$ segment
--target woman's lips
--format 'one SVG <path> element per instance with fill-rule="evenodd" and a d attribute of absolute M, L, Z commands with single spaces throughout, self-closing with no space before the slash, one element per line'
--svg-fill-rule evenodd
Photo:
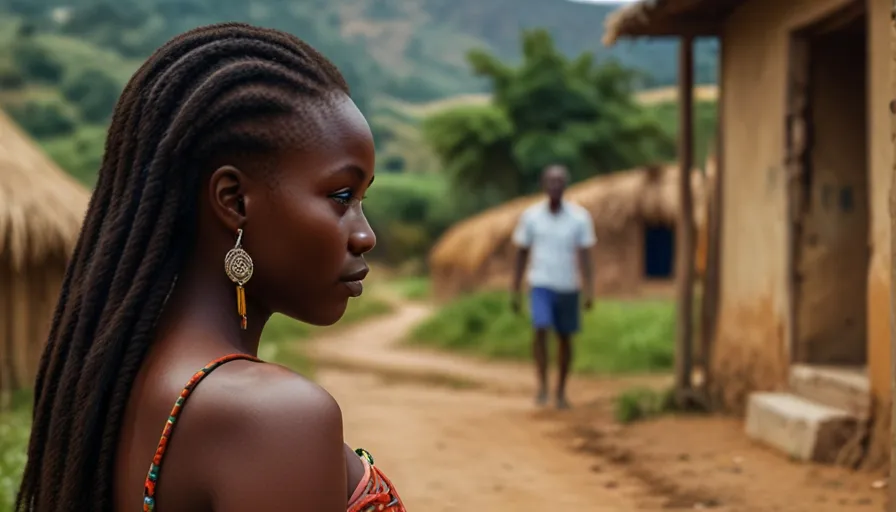
<path fill-rule="evenodd" d="M 354 280 L 352 281 L 344 281 L 343 283 L 348 290 L 351 297 L 359 297 L 363 292 L 363 284 L 361 280 Z"/>

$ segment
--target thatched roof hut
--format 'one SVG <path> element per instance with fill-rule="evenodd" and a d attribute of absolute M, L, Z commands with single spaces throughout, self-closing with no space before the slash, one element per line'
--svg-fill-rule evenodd
<path fill-rule="evenodd" d="M 648 167 L 598 176 L 571 186 L 565 197 L 591 212 L 599 242 L 595 251 L 596 289 L 600 291 L 625 292 L 634 290 L 644 283 L 671 279 L 671 274 L 652 279 L 644 273 L 644 255 L 649 249 L 645 229 L 666 230 L 666 240 L 674 244 L 674 229 L 678 210 L 677 167 Z M 529 206 L 544 198 L 540 196 L 530 196 L 511 201 L 463 221 L 449 229 L 431 250 L 429 262 L 436 295 L 446 297 L 477 288 L 509 284 L 514 250 L 511 240 L 512 233 L 522 212 Z M 692 177 L 698 227 L 702 226 L 705 182 L 703 172 L 693 172 Z M 665 252 L 669 258 L 675 254 L 669 246 L 654 252 Z"/>
<path fill-rule="evenodd" d="M 0 392 L 30 385 L 44 342 L 68 259 L 79 235 L 80 227 L 89 199 L 89 192 L 59 168 L 4 114 L 0 111 L 0 324 L 3 328 L 0 332 Z"/>
<path fill-rule="evenodd" d="M 641 0 L 621 7 L 606 17 L 603 43 L 609 47 L 623 37 L 647 36 L 651 37 L 672 36 L 679 36 L 685 33 L 697 37 L 701 36 L 710 37 L 718 36 L 724 21 L 743 0 Z"/>

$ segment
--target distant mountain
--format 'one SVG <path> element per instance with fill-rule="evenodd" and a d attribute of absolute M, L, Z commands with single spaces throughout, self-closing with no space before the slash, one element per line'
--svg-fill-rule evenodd
<path fill-rule="evenodd" d="M 614 58 L 651 75 L 645 86 L 672 85 L 676 79 L 675 40 L 627 40 L 610 49 L 601 46 L 605 17 L 619 5 L 585 3 L 557 0 L 0 0 L 0 19 L 13 16 L 26 20 L 42 32 L 48 31 L 75 38 L 107 50 L 113 50 L 130 60 L 141 60 L 166 39 L 194 26 L 223 21 L 243 21 L 290 31 L 322 50 L 338 64 L 356 90 L 362 88 L 367 96 L 386 95 L 409 101 L 427 101 L 457 94 L 483 91 L 485 85 L 470 75 L 464 56 L 470 48 L 485 47 L 507 60 L 519 57 L 520 30 L 539 27 L 551 31 L 559 48 L 569 55 L 591 50 L 598 59 Z M 717 45 L 710 41 L 699 44 L 696 58 L 698 83 L 715 83 Z"/>
<path fill-rule="evenodd" d="M 644 40 L 624 41 L 609 49 L 601 45 L 605 17 L 620 6 L 611 4 L 578 3 L 565 0 L 332 0 L 339 13 L 342 34 L 348 38 L 360 40 L 377 61 L 406 78 L 438 76 L 438 83 L 461 92 L 474 92 L 477 86 L 466 71 L 465 52 L 472 47 L 488 47 L 500 56 L 510 59 L 519 57 L 520 30 L 539 27 L 551 31 L 559 48 L 569 55 L 591 50 L 597 59 L 616 58 L 625 64 L 648 72 L 652 79 L 646 86 L 672 85 L 677 80 L 676 42 L 672 40 Z M 695 60 L 698 83 L 716 83 L 717 45 L 715 41 L 699 41 Z"/>

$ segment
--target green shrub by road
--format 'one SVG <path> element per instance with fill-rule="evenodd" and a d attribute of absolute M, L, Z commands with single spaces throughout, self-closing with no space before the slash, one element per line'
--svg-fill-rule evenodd
<path fill-rule="evenodd" d="M 673 367 L 675 318 L 674 302 L 665 300 L 598 300 L 593 309 L 584 313 L 582 330 L 575 339 L 573 371 L 586 374 L 638 373 L 666 371 Z M 508 294 L 504 292 L 481 292 L 464 297 L 448 304 L 412 332 L 408 341 L 412 344 L 451 350 L 488 358 L 516 360 L 529 360 L 531 356 L 531 324 L 527 313 L 516 314 L 511 311 Z"/>

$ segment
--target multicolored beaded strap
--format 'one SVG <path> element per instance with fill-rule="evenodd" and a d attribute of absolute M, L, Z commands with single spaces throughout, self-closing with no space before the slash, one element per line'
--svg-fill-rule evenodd
<path fill-rule="evenodd" d="M 357 500 L 349 504 L 348 512 L 407 512 L 403 503 L 392 483 L 380 469 L 374 465 L 374 460 L 371 454 L 364 449 L 358 448 L 354 452 L 368 464 L 371 470 L 369 478 L 366 483 L 364 490 Z"/>
<path fill-rule="evenodd" d="M 228 362 L 236 360 L 247 360 L 257 362 L 262 362 L 257 358 L 247 354 L 232 354 L 213 360 L 193 375 L 183 389 L 174 406 L 165 425 L 144 485 L 143 512 L 151 512 L 155 511 L 155 490 L 158 480 L 161 466 L 172 431 L 185 402 L 200 381 L 217 368 Z"/>

